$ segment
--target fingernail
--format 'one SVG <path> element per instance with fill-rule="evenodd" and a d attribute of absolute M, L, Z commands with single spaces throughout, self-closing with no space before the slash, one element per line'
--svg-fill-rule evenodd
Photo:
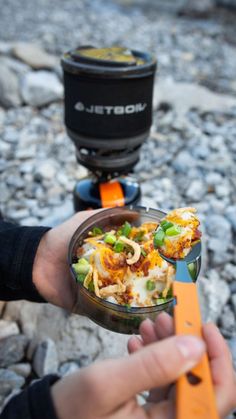
<path fill-rule="evenodd" d="M 176 339 L 176 343 L 179 350 L 183 356 L 185 358 L 191 360 L 189 359 L 196 360 L 194 359 L 199 359 L 202 354 L 203 356 L 203 354 L 205 350 L 205 345 L 203 341 L 196 337 L 192 336 L 177 336 Z"/>

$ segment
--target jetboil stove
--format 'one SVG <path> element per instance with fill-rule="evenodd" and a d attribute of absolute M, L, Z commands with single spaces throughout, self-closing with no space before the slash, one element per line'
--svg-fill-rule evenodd
<path fill-rule="evenodd" d="M 65 122 L 67 133 L 75 145 L 77 161 L 90 170 L 91 175 L 81 180 L 75 185 L 74 194 L 74 207 L 76 211 L 83 209 L 92 208 L 120 206 L 139 203 L 141 195 L 140 186 L 130 174 L 133 168 L 138 161 L 141 146 L 148 137 L 152 120 L 152 108 L 153 86 L 156 64 L 155 58 L 150 53 L 126 49 L 122 47 L 102 48 L 95 48 L 91 46 L 82 46 L 64 54 L 62 58 L 62 65 L 64 72 L 65 102 Z"/>

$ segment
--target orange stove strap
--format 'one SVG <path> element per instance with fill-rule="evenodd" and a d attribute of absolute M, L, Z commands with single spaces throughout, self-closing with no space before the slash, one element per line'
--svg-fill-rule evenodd
<path fill-rule="evenodd" d="M 124 206 L 125 204 L 125 200 L 122 188 L 119 182 L 118 181 L 114 181 L 114 182 L 101 183 L 99 184 L 99 188 L 102 205 L 103 208 L 111 207 Z"/>

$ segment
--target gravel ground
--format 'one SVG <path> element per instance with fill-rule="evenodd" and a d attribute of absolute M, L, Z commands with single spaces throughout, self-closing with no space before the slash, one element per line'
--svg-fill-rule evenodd
<path fill-rule="evenodd" d="M 1 4 L 0 49 L 0 145 L 0 196 L 1 210 L 11 220 L 21 224 L 34 225 L 43 224 L 54 225 L 73 214 L 72 191 L 76 180 L 88 172 L 76 163 L 74 147 L 65 133 L 63 122 L 63 111 L 61 73 L 58 59 L 61 53 L 79 44 L 107 45 L 124 44 L 133 48 L 150 50 L 158 57 L 158 75 L 155 87 L 153 125 L 150 137 L 141 149 L 140 161 L 133 171 L 141 183 L 143 195 L 142 204 L 167 209 L 191 204 L 198 209 L 204 233 L 204 270 L 199 281 L 199 288 L 204 319 L 216 322 L 229 343 L 236 366 L 236 247 L 236 77 L 236 33 L 234 12 L 215 8 L 207 9 L 202 19 L 192 11 L 190 16 L 180 16 L 177 9 L 165 11 L 158 8 L 139 8 L 132 0 L 119 2 L 85 1 L 38 0 L 33 2 L 12 0 Z M 0 365 L 0 379 L 9 381 L 9 370 L 13 386 L 0 394 L 0 403 L 35 377 L 54 371 L 64 374 L 98 359 L 123 353 L 127 338 L 101 329 L 85 319 L 71 316 L 53 307 L 28 303 L 2 303 L 0 358 L 14 342 L 17 356 Z M 36 42 L 50 54 L 43 57 L 46 63 L 43 70 L 27 59 L 20 60 L 18 41 Z M 42 92 L 41 83 L 49 87 Z M 55 359 L 50 365 L 49 359 Z"/>

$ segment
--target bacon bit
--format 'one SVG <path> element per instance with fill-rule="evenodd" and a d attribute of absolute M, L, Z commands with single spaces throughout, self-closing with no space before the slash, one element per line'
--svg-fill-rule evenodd
<path fill-rule="evenodd" d="M 193 241 L 196 240 L 200 239 L 202 235 L 202 232 L 200 230 L 196 229 L 194 233 L 194 235 L 192 239 Z"/>
<path fill-rule="evenodd" d="M 137 261 L 139 262 L 133 263 L 135 264 L 129 266 L 130 270 L 133 272 L 135 272 L 140 269 L 141 266 L 145 258 L 143 258 L 145 257 L 141 255 L 139 260 Z"/>
<path fill-rule="evenodd" d="M 144 262 L 142 266 L 142 271 L 143 269 L 144 276 L 148 276 L 150 264 L 150 260 L 149 262 L 148 260 Z"/>

